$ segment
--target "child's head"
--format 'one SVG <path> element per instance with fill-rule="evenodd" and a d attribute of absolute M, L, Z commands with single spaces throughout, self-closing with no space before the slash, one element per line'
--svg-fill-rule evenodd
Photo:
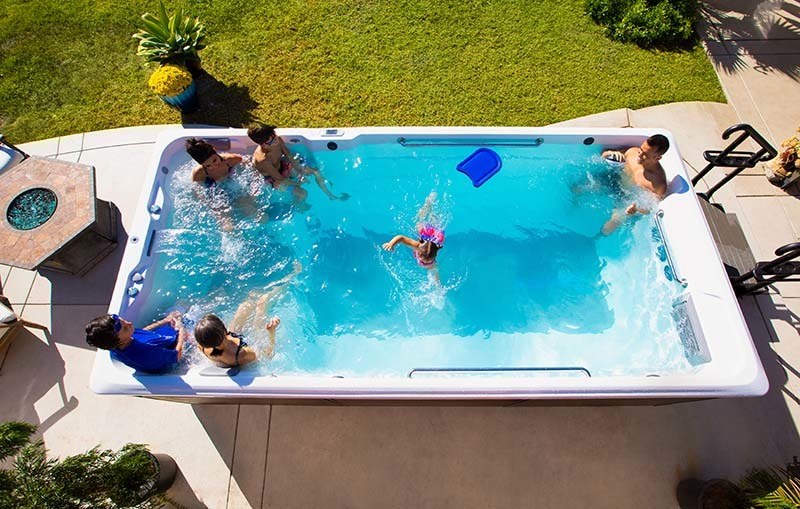
<path fill-rule="evenodd" d="M 247 133 L 251 140 L 257 144 L 261 145 L 270 141 L 276 136 L 275 130 L 276 126 L 259 124 L 251 127 L 248 129 Z"/>
<path fill-rule="evenodd" d="M 197 323 L 194 330 L 195 340 L 203 347 L 212 349 L 211 356 L 222 354 L 220 347 L 227 336 L 227 328 L 220 318 L 212 314 L 208 314 L 201 318 Z"/>
<path fill-rule="evenodd" d="M 416 249 L 417 258 L 423 265 L 430 265 L 434 263 L 438 252 L 441 247 L 429 240 L 421 240 Z"/>

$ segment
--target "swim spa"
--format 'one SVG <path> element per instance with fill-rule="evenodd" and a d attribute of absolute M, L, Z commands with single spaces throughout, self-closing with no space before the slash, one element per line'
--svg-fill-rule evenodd
<path fill-rule="evenodd" d="M 289 192 L 272 192 L 246 163 L 235 172 L 228 198 L 234 229 L 221 231 L 213 213 L 198 205 L 188 177 L 192 165 L 184 150 L 185 139 L 195 136 L 212 142 L 222 150 L 250 155 L 255 146 L 241 129 L 175 130 L 158 138 L 109 309 L 142 327 L 174 308 L 195 320 L 210 311 L 229 321 L 238 303 L 262 292 L 284 287 L 269 309 L 281 318 L 274 358 L 237 371 L 215 369 L 191 348 L 175 373 L 156 375 L 137 373 L 98 350 L 90 384 L 97 393 L 146 395 L 179 399 L 248 398 L 285 399 L 692 399 L 765 394 L 768 384 L 696 198 L 690 190 L 678 149 L 668 132 L 645 129 L 463 128 L 280 129 L 289 150 L 326 177 L 334 194 L 348 193 L 348 200 L 329 200 L 311 177 L 306 184 L 308 209 L 296 207 Z M 606 183 L 610 167 L 598 157 L 603 148 L 633 146 L 656 132 L 668 136 L 672 147 L 661 159 L 671 186 L 667 197 L 608 236 L 599 233 L 612 212 L 643 196 L 618 194 L 618 186 Z M 445 226 L 446 240 L 437 260 L 439 282 L 400 245 L 391 253 L 380 249 L 394 234 L 414 235 L 416 212 L 433 191 L 439 221 Z M 503 168 L 478 189 L 455 167 L 479 147 L 492 148 L 503 160 Z M 257 350 L 264 345 L 263 331 L 249 331 Z M 238 207 L 242 197 L 251 205 Z"/>

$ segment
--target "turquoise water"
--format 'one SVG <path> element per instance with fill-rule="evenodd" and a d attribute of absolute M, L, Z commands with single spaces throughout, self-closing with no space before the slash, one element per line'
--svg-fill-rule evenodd
<path fill-rule="evenodd" d="M 503 161 L 503 169 L 479 189 L 454 168 L 479 145 L 406 147 L 390 142 L 314 152 L 299 148 L 307 163 L 318 168 L 332 184 L 333 193 L 349 193 L 349 201 L 328 200 L 311 178 L 307 183 L 309 209 L 302 212 L 292 205 L 291 193 L 268 190 L 247 162 L 236 169 L 230 182 L 206 196 L 234 219 L 235 229 L 222 233 L 213 212 L 198 200 L 188 179 L 191 165 L 183 154 L 175 157 L 169 192 L 174 199 L 174 212 L 154 245 L 157 263 L 148 278 L 153 285 L 143 316 L 150 319 L 177 306 L 194 320 L 211 311 L 229 322 L 240 302 L 273 291 L 269 314 L 280 316 L 275 357 L 254 367 L 264 373 L 357 376 L 404 376 L 413 368 L 544 367 L 579 366 L 595 375 L 641 375 L 689 369 L 670 312 L 679 287 L 666 279 L 651 215 L 628 222 L 607 238 L 598 234 L 613 210 L 636 200 L 641 207 L 653 204 L 609 180 L 610 167 L 598 157 L 601 148 L 581 145 L 495 146 Z M 433 209 L 447 236 L 437 260 L 440 282 L 415 262 L 410 249 L 400 246 L 388 253 L 379 247 L 397 233 L 414 237 L 417 212 L 432 191 L 437 195 Z M 259 349 L 266 344 L 266 332 L 252 329 L 243 331 Z M 206 363 L 197 352 L 189 349 L 188 362 Z M 293 278 L 296 260 L 303 268 Z"/>

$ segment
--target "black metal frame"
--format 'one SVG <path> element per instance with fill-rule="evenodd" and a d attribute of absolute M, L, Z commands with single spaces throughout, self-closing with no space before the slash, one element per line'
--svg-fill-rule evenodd
<path fill-rule="evenodd" d="M 771 284 L 782 281 L 800 281 L 800 279 L 788 279 L 792 276 L 800 274 L 800 262 L 794 262 L 796 258 L 800 257 L 800 242 L 794 242 L 780 247 L 774 251 L 777 258 L 767 262 L 757 262 L 752 270 L 735 278 L 731 278 L 731 283 L 738 295 L 754 293 Z M 746 283 L 752 279 L 756 281 L 753 283 Z"/>
<path fill-rule="evenodd" d="M 692 185 L 695 185 L 715 167 L 733 167 L 737 168 L 724 177 L 706 192 L 697 194 L 708 201 L 714 193 L 745 169 L 754 167 L 759 162 L 765 162 L 777 156 L 777 150 L 767 141 L 749 124 L 735 124 L 724 131 L 722 138 L 726 140 L 734 133 L 741 131 L 743 132 L 723 150 L 708 150 L 703 153 L 703 157 L 710 163 L 692 179 Z M 747 138 L 751 138 L 761 147 L 757 152 L 735 151 Z"/>
<path fill-rule="evenodd" d="M 13 150 L 17 152 L 22 155 L 23 161 L 31 156 L 28 154 L 13 144 L 6 140 L 3 134 L 0 134 L 0 143 L 9 147 Z"/>

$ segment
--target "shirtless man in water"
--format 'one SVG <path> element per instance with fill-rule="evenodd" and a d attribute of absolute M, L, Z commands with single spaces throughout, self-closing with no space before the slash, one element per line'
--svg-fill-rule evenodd
<path fill-rule="evenodd" d="M 653 135 L 645 140 L 639 147 L 631 147 L 624 151 L 604 151 L 601 157 L 618 162 L 624 162 L 624 171 L 636 186 L 646 190 L 655 195 L 659 200 L 663 199 L 667 191 L 667 180 L 665 172 L 659 161 L 664 153 L 669 149 L 669 141 L 664 135 Z M 611 218 L 606 222 L 602 229 L 603 235 L 608 235 L 624 222 L 626 216 L 631 216 L 637 214 L 648 214 L 649 210 L 640 207 L 635 203 L 631 203 L 624 211 L 618 210 L 613 213 Z"/>
<path fill-rule="evenodd" d="M 254 167 L 263 176 L 266 183 L 276 189 L 290 187 L 296 204 L 306 207 L 305 202 L 308 192 L 300 186 L 307 175 L 313 175 L 320 189 L 332 200 L 345 200 L 350 197 L 346 192 L 337 197 L 327 187 L 325 178 L 321 174 L 318 169 L 302 164 L 295 165 L 291 155 L 285 143 L 275 132 L 275 126 L 265 125 L 259 125 L 248 129 L 248 135 L 252 141 L 258 144 L 253 156 Z"/>

